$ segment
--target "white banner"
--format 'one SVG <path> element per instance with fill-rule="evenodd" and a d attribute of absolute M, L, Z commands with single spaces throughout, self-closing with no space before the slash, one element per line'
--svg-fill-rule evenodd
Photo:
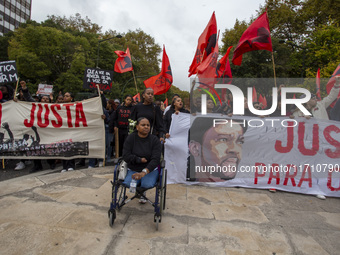
<path fill-rule="evenodd" d="M 101 99 L 98 97 L 82 101 L 62 104 L 49 104 L 26 102 L 17 102 L 11 101 L 0 104 L 0 158 L 41 159 L 57 158 L 61 159 L 84 158 L 104 158 L 105 150 L 105 135 L 104 122 L 101 117 L 103 113 Z"/>
<path fill-rule="evenodd" d="M 44 95 L 50 95 L 53 91 L 53 85 L 41 84 L 38 85 L 38 90 L 37 94 Z"/>
<path fill-rule="evenodd" d="M 215 114 L 191 116 L 186 113 L 172 116 L 172 124 L 170 130 L 170 137 L 165 144 L 165 158 L 168 171 L 168 183 L 204 184 L 225 187 L 244 187 L 266 189 L 272 188 L 287 191 L 308 194 L 322 194 L 328 196 L 340 197 L 340 122 L 301 118 L 297 119 L 291 119 L 282 117 L 274 118 L 241 117 L 234 116 L 232 120 L 225 116 Z M 187 135 L 190 127 L 190 136 Z"/>

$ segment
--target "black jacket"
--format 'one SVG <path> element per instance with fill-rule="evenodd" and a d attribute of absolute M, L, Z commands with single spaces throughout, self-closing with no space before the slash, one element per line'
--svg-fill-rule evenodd
<path fill-rule="evenodd" d="M 161 156 L 161 144 L 158 138 L 150 133 L 146 138 L 139 137 L 137 131 L 135 131 L 128 136 L 124 143 L 123 150 L 123 159 L 128 163 L 128 168 L 132 170 L 137 172 L 141 172 L 144 168 L 148 168 L 149 171 L 152 171 L 159 165 Z M 148 163 L 141 163 L 141 158 L 146 158 Z"/>
<path fill-rule="evenodd" d="M 153 134 L 157 134 L 159 137 L 163 137 L 165 133 L 165 131 L 163 125 L 163 114 L 159 107 L 152 103 L 153 104 L 147 105 L 142 104 L 144 103 L 140 103 L 135 106 L 135 107 L 132 112 L 131 117 L 132 120 L 137 120 L 141 117 L 144 117 L 148 119 L 150 123 L 150 124 L 151 131 L 153 126 Z"/>

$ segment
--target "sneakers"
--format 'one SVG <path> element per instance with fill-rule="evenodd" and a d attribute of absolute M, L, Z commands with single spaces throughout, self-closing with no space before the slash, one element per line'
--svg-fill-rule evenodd
<path fill-rule="evenodd" d="M 97 166 L 102 167 L 103 167 L 103 162 L 102 161 L 98 163 L 100 164 Z"/>
<path fill-rule="evenodd" d="M 88 170 L 89 169 L 95 168 L 92 166 L 88 166 Z"/>
<path fill-rule="evenodd" d="M 327 198 L 325 196 L 321 194 L 317 194 L 316 197 L 319 199 L 325 200 Z"/>
<path fill-rule="evenodd" d="M 67 170 L 65 169 L 61 170 L 61 174 L 62 173 L 69 171 L 74 171 L 74 169 L 72 168 L 68 168 Z"/>
<path fill-rule="evenodd" d="M 139 200 L 139 203 L 144 204 L 148 201 L 144 198 L 142 196 Z M 143 196 L 146 196 L 146 192 L 145 193 L 144 191 Z"/>
<path fill-rule="evenodd" d="M 277 190 L 272 188 L 268 190 L 271 191 L 269 192 L 275 193 L 276 191 Z"/>
<path fill-rule="evenodd" d="M 16 166 L 14 170 L 19 171 L 20 170 L 22 170 L 26 167 L 25 162 L 24 164 L 21 160 Z"/>

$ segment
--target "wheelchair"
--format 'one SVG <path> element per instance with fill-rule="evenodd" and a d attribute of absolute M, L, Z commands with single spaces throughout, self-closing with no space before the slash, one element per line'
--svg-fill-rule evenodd
<path fill-rule="evenodd" d="M 144 198 L 148 202 L 154 207 L 154 221 L 156 224 L 156 231 L 159 227 L 159 224 L 162 220 L 162 214 L 165 209 L 166 195 L 167 175 L 167 171 L 165 168 L 165 162 L 163 159 L 158 167 L 159 176 L 155 186 L 152 188 L 156 188 L 155 197 L 154 202 L 147 198 L 143 193 L 148 190 L 139 186 L 136 187 L 136 192 L 133 197 L 128 199 L 127 192 L 129 192 L 129 188 L 123 184 L 123 180 L 119 178 L 119 173 L 120 165 L 123 159 L 119 158 L 116 164 L 114 171 L 113 177 L 113 181 L 111 181 L 112 187 L 112 200 L 110 204 L 110 208 L 108 211 L 109 223 L 110 227 L 113 227 L 116 216 L 117 211 L 120 211 L 123 206 L 131 201 L 136 198 Z M 157 172 L 157 169 L 153 170 Z"/>

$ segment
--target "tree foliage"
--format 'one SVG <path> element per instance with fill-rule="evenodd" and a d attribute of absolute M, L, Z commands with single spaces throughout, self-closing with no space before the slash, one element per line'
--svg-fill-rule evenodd
<path fill-rule="evenodd" d="M 340 50 L 339 47 L 339 27 L 340 17 L 338 11 L 340 8 L 340 2 L 336 0 L 327 0 L 323 1 L 319 0 L 266 0 L 265 4 L 258 9 L 258 16 L 267 10 L 271 31 L 275 64 L 276 77 L 314 77 L 318 68 L 325 69 L 321 73 L 321 77 L 329 77 L 339 63 Z M 273 67 L 271 57 L 271 53 L 266 51 L 254 51 L 243 54 L 243 61 L 241 67 L 231 65 L 233 75 L 236 77 L 273 77 Z M 234 45 L 234 50 L 241 36 L 246 29 L 256 18 L 251 17 L 249 22 L 236 20 L 234 27 L 231 29 L 225 29 L 222 40 L 223 44 L 219 53 L 224 54 L 229 46 Z"/>
<path fill-rule="evenodd" d="M 107 70 L 113 70 L 117 56 L 113 51 L 120 50 L 125 51 L 128 46 L 131 54 L 138 91 L 141 92 L 144 88 L 143 80 L 159 73 L 159 56 L 161 52 L 160 46 L 156 44 L 154 38 L 139 29 L 125 33 L 110 30 L 102 34 L 101 27 L 94 23 L 87 17 L 83 19 L 79 13 L 69 18 L 51 15 L 47 20 L 40 23 L 29 21 L 7 37 L 2 37 L 0 52 L 1 60 L 16 60 L 20 79 L 30 80 L 31 92 L 35 93 L 38 83 L 46 83 L 55 85 L 55 92 L 61 90 L 75 93 L 83 91 L 83 75 L 86 67 L 98 67 Z M 112 98 L 122 98 L 122 92 L 136 94 L 135 83 L 131 72 L 121 74 L 114 72 L 113 90 L 107 95 Z"/>

